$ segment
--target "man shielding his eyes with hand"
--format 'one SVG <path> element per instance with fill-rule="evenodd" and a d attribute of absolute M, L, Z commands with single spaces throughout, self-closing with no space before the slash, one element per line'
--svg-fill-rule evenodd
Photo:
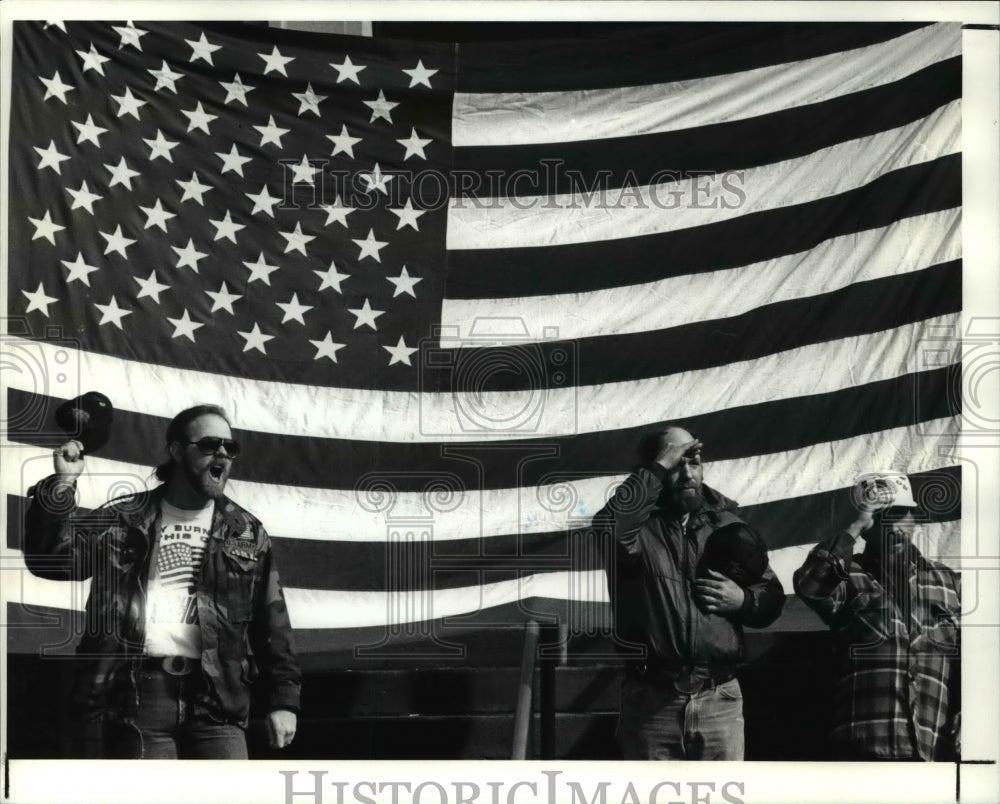
<path fill-rule="evenodd" d="M 737 504 L 702 483 L 701 442 L 681 427 L 670 426 L 646 439 L 640 447 L 641 465 L 625 480 L 593 522 L 598 532 L 610 534 L 615 546 L 613 564 L 608 570 L 615 633 L 627 655 L 637 646 L 642 655 L 627 662 L 622 691 L 618 737 L 625 759 L 738 760 L 744 758 L 744 727 L 741 688 L 734 672 L 743 655 L 742 626 L 763 627 L 777 619 L 785 600 L 782 586 L 767 564 L 766 548 L 733 511 Z M 751 579 L 740 576 L 742 583 L 705 564 L 706 546 L 713 534 L 735 528 L 749 533 L 758 566 Z"/>
<path fill-rule="evenodd" d="M 117 499 L 90 513 L 75 508 L 75 483 L 86 467 L 81 443 L 71 440 L 54 451 L 54 473 L 29 491 L 32 501 L 26 516 L 24 553 L 28 569 L 40 577 L 58 580 L 91 580 L 83 634 L 77 649 L 81 667 L 71 703 L 90 735 L 100 735 L 99 755 L 118 758 L 248 758 L 245 735 L 250 713 L 250 687 L 257 677 L 266 686 L 267 730 L 273 748 L 288 746 L 295 734 L 301 682 L 289 619 L 268 536 L 259 520 L 223 494 L 233 462 L 240 450 L 224 410 L 214 405 L 200 405 L 178 413 L 166 430 L 168 459 L 155 469 L 161 484 L 150 492 Z"/>

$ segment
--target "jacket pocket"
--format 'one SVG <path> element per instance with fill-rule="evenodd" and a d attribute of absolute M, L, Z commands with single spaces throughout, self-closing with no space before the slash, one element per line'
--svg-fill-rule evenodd
<path fill-rule="evenodd" d="M 236 554 L 225 548 L 220 551 L 221 559 L 219 563 L 221 577 L 217 579 L 217 593 L 216 604 L 227 620 L 233 623 L 244 623 L 250 620 L 252 616 L 253 598 L 258 562 L 255 558 L 249 558 L 241 554 Z"/>

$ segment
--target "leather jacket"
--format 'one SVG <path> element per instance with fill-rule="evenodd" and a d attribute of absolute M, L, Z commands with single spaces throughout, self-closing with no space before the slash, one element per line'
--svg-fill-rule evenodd
<path fill-rule="evenodd" d="M 29 491 L 32 501 L 25 516 L 24 555 L 27 568 L 36 576 L 57 580 L 92 580 L 85 611 L 84 630 L 76 651 L 81 667 L 72 698 L 75 713 L 91 718 L 101 714 L 114 722 L 131 720 L 138 710 L 137 674 L 144 655 L 146 590 L 153 544 L 160 529 L 162 486 L 149 492 L 120 498 L 92 511 L 78 510 L 67 487 L 51 475 Z M 269 709 L 299 710 L 301 680 L 288 613 L 273 558 L 270 539 L 259 520 L 225 496 L 216 502 L 203 562 L 195 580 L 195 596 L 202 644 L 201 671 L 206 679 L 205 690 L 196 701 L 195 712 L 247 727 L 250 710 L 250 687 L 259 675 L 267 688 L 266 702 Z"/>
<path fill-rule="evenodd" d="M 784 590 L 769 565 L 759 581 L 745 587 L 743 608 L 727 616 L 703 613 L 695 603 L 692 593 L 706 539 L 714 530 L 729 523 L 743 521 L 733 512 L 737 504 L 703 483 L 702 492 L 705 502 L 700 510 L 690 514 L 686 523 L 660 506 L 665 470 L 657 465 L 637 468 L 622 484 L 594 520 L 595 528 L 613 540 L 615 550 L 606 552 L 613 565 L 607 569 L 616 636 L 620 653 L 641 661 L 677 667 L 706 667 L 716 671 L 732 669 L 745 657 L 742 626 L 765 627 L 778 617 L 785 601 Z"/>

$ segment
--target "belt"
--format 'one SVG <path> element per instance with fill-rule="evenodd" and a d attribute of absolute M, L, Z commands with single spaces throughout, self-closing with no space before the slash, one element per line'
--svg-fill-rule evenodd
<path fill-rule="evenodd" d="M 188 676 L 200 667 L 200 661 L 184 656 L 148 656 L 143 658 L 140 666 L 142 670 L 153 672 L 161 672 L 173 676 Z"/>
<path fill-rule="evenodd" d="M 712 689 L 734 679 L 736 675 L 732 668 L 701 668 L 683 667 L 652 662 L 641 662 L 629 665 L 633 674 L 650 683 L 672 686 L 677 691 L 686 694 L 694 694 Z"/>

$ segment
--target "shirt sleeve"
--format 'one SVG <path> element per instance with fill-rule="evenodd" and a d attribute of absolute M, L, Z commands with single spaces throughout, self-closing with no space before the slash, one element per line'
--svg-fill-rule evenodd
<path fill-rule="evenodd" d="M 838 626 L 855 611 L 881 598 L 883 590 L 873 583 L 862 584 L 857 573 L 852 574 L 854 538 L 845 532 L 840 532 L 831 538 L 816 545 L 810 552 L 802 566 L 794 573 L 793 582 L 796 594 L 819 615 L 826 625 Z"/>

